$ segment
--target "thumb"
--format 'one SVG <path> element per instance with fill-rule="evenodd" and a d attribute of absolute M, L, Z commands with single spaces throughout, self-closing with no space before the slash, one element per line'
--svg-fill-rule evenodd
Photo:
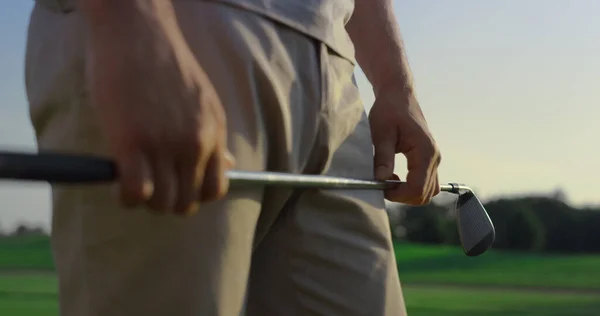
<path fill-rule="evenodd" d="M 375 171 L 375 175 L 376 179 L 382 181 L 391 179 L 393 176 L 395 153 L 395 149 L 396 145 L 394 139 L 389 139 L 389 138 L 374 145 L 375 149 L 374 163 Z"/>

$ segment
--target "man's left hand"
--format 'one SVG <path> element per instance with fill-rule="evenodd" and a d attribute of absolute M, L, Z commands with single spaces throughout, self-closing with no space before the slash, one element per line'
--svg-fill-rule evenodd
<path fill-rule="evenodd" d="M 391 201 L 412 205 L 423 205 L 429 203 L 440 191 L 437 170 L 441 160 L 440 152 L 427 125 L 424 115 L 414 95 L 397 89 L 389 89 L 377 94 L 375 102 L 369 114 L 373 143 L 375 148 L 374 162 L 375 166 L 375 175 L 378 180 L 399 180 L 398 176 L 394 174 L 395 154 L 403 153 L 407 160 L 408 172 L 406 182 L 385 191 L 385 198 Z"/>

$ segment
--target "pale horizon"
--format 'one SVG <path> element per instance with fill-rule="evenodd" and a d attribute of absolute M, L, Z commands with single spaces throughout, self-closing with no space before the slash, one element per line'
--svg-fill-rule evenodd
<path fill-rule="evenodd" d="M 600 116 L 600 92 L 596 86 L 600 78 L 600 20 L 596 17 L 600 9 L 600 1 L 584 0 L 573 2 L 554 0 L 511 0 L 495 1 L 459 0 L 447 1 L 403 0 L 394 2 L 415 81 L 419 100 L 443 155 L 440 176 L 441 182 L 462 182 L 471 185 L 483 200 L 503 196 L 530 194 L 547 194 L 558 189 L 564 190 L 572 206 L 600 205 L 600 196 L 596 191 L 596 176 L 600 174 L 594 167 L 600 158 L 596 137 L 600 135 L 600 127 L 596 124 Z M 0 39 L 3 46 L 0 52 L 0 149 L 16 149 L 35 150 L 34 134 L 29 120 L 23 80 L 24 55 L 28 18 L 33 1 L 7 1 L 0 11 Z M 50 213 L 48 185 L 0 182 L 0 228 L 6 229 L 22 222 L 49 226 Z M 371 88 L 363 73 L 357 70 L 357 79 L 367 111 L 373 101 Z M 398 155 L 396 170 L 402 178 L 405 173 L 404 156 Z"/>

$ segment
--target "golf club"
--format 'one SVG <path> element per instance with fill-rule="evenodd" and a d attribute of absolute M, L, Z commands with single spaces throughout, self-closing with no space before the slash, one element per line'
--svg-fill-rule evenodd
<path fill-rule="evenodd" d="M 44 181 L 55 184 L 64 184 L 110 182 L 118 178 L 117 169 L 115 163 L 106 159 L 95 157 L 70 155 L 54 153 L 30 153 L 0 152 L 0 179 L 31 181 Z M 469 256 L 477 256 L 488 250 L 493 244 L 495 237 L 495 231 L 494 226 L 484 207 L 470 188 L 461 184 L 452 183 L 439 186 L 442 191 L 457 194 L 458 198 L 456 208 L 457 225 L 461 243 L 464 253 Z M 253 186 L 259 185 L 298 188 L 339 189 L 385 189 L 402 182 L 393 180 L 385 181 L 366 180 L 318 175 L 305 175 L 271 172 L 255 172 L 231 170 L 226 173 L 232 187 L 248 185 Z"/>

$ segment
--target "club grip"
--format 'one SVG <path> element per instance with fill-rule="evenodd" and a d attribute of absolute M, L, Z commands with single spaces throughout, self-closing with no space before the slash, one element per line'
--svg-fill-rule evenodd
<path fill-rule="evenodd" d="M 40 153 L 30 154 L 26 153 L 0 152 L 0 179 L 7 179 L 31 181 L 47 181 L 53 183 L 107 182 L 114 181 L 117 177 L 117 169 L 115 163 L 109 160 L 96 157 L 80 156 L 50 153 Z"/>

